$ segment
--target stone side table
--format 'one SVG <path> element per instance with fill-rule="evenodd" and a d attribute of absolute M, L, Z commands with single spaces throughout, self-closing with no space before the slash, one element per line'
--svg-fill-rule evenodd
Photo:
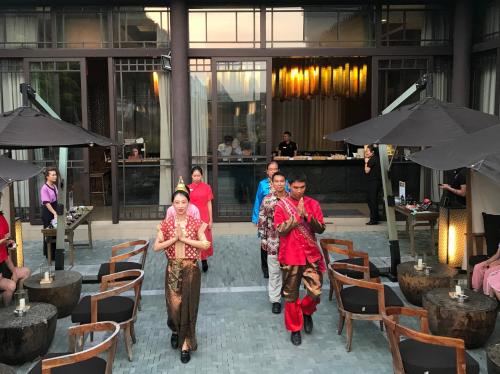
<path fill-rule="evenodd" d="M 15 306 L 0 308 L 0 350 L 0 362 L 12 365 L 19 365 L 46 354 L 54 337 L 57 323 L 57 310 L 55 306 L 45 303 L 29 302 L 30 308 L 24 316 L 20 317 L 14 315 Z"/>
<path fill-rule="evenodd" d="M 494 331 L 497 317 L 497 301 L 483 294 L 468 290 L 463 291 L 469 297 L 465 302 L 461 303 L 449 296 L 450 288 L 442 288 L 429 291 L 423 297 L 423 305 L 428 313 L 429 328 L 434 335 L 446 336 L 456 338 L 460 338 L 464 340 L 466 348 L 477 348 L 483 346 Z"/>
<path fill-rule="evenodd" d="M 41 274 L 34 274 L 24 281 L 24 287 L 28 290 L 29 300 L 33 301 L 49 303 L 57 307 L 58 318 L 62 318 L 70 315 L 74 308 L 80 300 L 81 289 L 82 285 L 82 275 L 75 271 L 60 270 L 55 272 L 54 281 L 49 284 L 40 284 Z"/>

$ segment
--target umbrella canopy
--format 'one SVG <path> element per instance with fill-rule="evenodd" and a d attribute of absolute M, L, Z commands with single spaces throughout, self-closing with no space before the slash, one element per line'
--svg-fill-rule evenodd
<path fill-rule="evenodd" d="M 12 111 L 4 113 L 0 115 L 0 148 L 9 149 L 21 149 L 47 147 L 51 146 L 72 147 L 86 147 L 91 145 L 110 146 L 115 144 L 112 140 L 84 129 L 80 127 L 64 121 L 57 119 L 28 107 L 21 107 Z"/>
<path fill-rule="evenodd" d="M 441 170 L 449 170 L 464 167 L 472 168 L 500 183 L 500 125 L 496 125 L 471 134 L 465 135 L 431 148 L 412 154 L 409 158 L 417 163 L 430 168 Z"/>
<path fill-rule="evenodd" d="M 0 190 L 7 184 L 16 181 L 20 181 L 28 179 L 38 174 L 42 171 L 41 167 L 25 161 L 20 161 L 11 159 L 4 156 L 0 156 Z"/>
<path fill-rule="evenodd" d="M 327 139 L 334 141 L 345 141 L 352 144 L 369 144 L 373 143 L 384 144 L 390 144 L 402 146 L 432 146 L 438 143 L 467 134 L 473 133 L 480 130 L 500 123 L 500 119 L 498 117 L 467 108 L 458 106 L 454 104 L 442 102 L 432 97 L 427 97 L 419 102 L 401 107 L 387 114 L 368 120 L 326 136 Z"/>

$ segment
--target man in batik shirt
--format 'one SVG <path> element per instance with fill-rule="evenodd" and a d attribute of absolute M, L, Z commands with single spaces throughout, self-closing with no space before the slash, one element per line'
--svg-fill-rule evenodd
<path fill-rule="evenodd" d="M 291 192 L 289 196 L 279 201 L 275 209 L 274 224 L 280 236 L 279 254 L 278 258 L 281 265 L 283 280 L 283 288 L 282 293 L 285 300 L 285 326 L 291 333 L 291 340 L 294 345 L 301 345 L 301 330 L 303 326 L 306 333 L 311 333 L 313 328 L 312 314 L 316 311 L 316 307 L 320 301 L 322 282 L 322 273 L 327 270 L 323 257 L 316 240 L 315 233 L 322 233 L 325 229 L 323 215 L 319 203 L 315 200 L 304 195 L 306 188 L 306 180 L 304 175 L 296 175 L 289 178 Z M 299 291 L 302 280 L 308 294 L 300 301 Z"/>
<path fill-rule="evenodd" d="M 281 299 L 282 277 L 280 266 L 278 259 L 279 243 L 279 236 L 274 226 L 274 213 L 275 207 L 279 200 L 286 198 L 288 194 L 285 189 L 286 183 L 285 175 L 279 171 L 273 174 L 271 182 L 272 184 L 271 193 L 265 196 L 260 207 L 257 226 L 259 236 L 261 240 L 261 248 L 267 252 L 267 260 L 269 275 L 268 287 L 269 299 L 272 305 L 272 312 L 278 315 L 281 311 Z"/>

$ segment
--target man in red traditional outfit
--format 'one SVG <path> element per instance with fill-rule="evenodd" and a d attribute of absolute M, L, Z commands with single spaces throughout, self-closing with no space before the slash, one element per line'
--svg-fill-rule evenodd
<path fill-rule="evenodd" d="M 280 236 L 279 255 L 279 261 L 281 265 L 283 278 L 283 285 L 282 294 L 285 300 L 285 326 L 291 333 L 291 340 L 294 345 L 301 345 L 301 330 L 303 326 L 306 333 L 311 333 L 313 328 L 312 314 L 316 311 L 316 307 L 320 301 L 322 282 L 322 273 L 327 270 L 323 257 L 316 240 L 315 233 L 322 233 L 325 229 L 323 214 L 317 201 L 304 195 L 306 188 L 306 178 L 302 175 L 294 175 L 289 178 L 291 192 L 289 196 L 279 201 L 275 207 L 274 224 Z M 299 291 L 302 280 L 308 294 L 300 301 Z"/>

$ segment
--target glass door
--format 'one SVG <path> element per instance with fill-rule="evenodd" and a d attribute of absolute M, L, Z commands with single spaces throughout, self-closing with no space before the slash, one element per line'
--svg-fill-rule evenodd
<path fill-rule="evenodd" d="M 26 80 L 63 120 L 88 129 L 87 112 L 87 93 L 85 72 L 86 68 L 85 59 L 24 59 L 24 70 L 26 74 Z M 88 150 L 84 148 L 70 148 L 68 160 L 68 175 L 67 182 L 68 200 L 72 197 L 74 205 L 85 205 L 90 204 L 88 162 Z M 39 197 L 39 191 L 44 182 L 43 174 L 30 181 L 30 219 L 37 221 L 40 217 L 40 211 L 41 203 Z M 43 166 L 57 166 L 58 153 L 59 147 L 43 148 L 34 150 L 32 156 L 35 162 Z"/>
<path fill-rule="evenodd" d="M 230 220 L 238 221 L 250 219 L 258 183 L 265 175 L 265 167 L 267 159 L 271 155 L 269 116 L 268 104 L 271 98 L 267 91 L 270 79 L 268 68 L 272 65 L 268 59 L 242 60 L 214 59 L 212 62 L 214 100 L 213 101 L 214 126 L 212 128 L 213 179 L 216 200 L 215 207 L 215 216 L 219 221 Z"/>

